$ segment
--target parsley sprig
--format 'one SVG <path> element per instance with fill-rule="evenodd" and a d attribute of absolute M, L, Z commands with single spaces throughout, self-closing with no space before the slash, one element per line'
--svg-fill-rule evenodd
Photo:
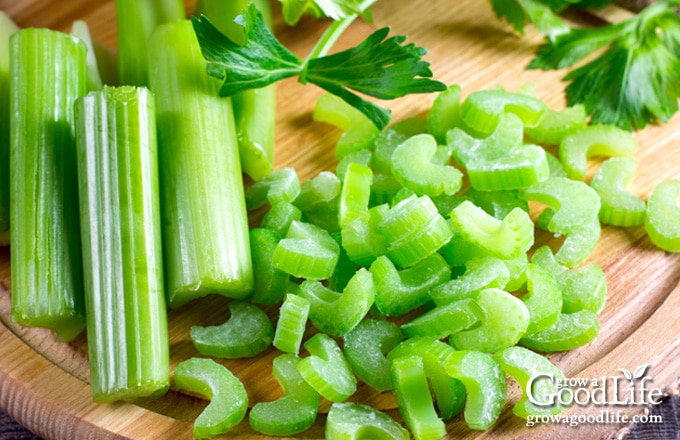
<path fill-rule="evenodd" d="M 290 77 L 297 77 L 302 84 L 312 83 L 341 98 L 368 116 L 379 129 L 385 128 L 391 117 L 391 112 L 361 97 L 356 92 L 380 99 L 392 99 L 415 93 L 427 93 L 446 90 L 445 84 L 431 79 L 432 73 L 427 62 L 420 60 L 428 51 L 413 44 L 404 44 L 405 36 L 388 37 L 389 27 L 377 30 L 356 47 L 330 55 L 324 55 L 339 35 L 358 14 L 353 14 L 338 21 L 334 21 L 306 59 L 302 60 L 280 43 L 266 26 L 258 9 L 252 3 L 245 13 L 238 17 L 237 22 L 243 26 L 246 39 L 245 45 L 238 45 L 223 34 L 205 17 L 191 18 L 204 57 L 207 61 L 207 73 L 224 81 L 219 92 L 221 96 L 230 96 L 243 90 L 262 87 Z"/>
<path fill-rule="evenodd" d="M 583 103 L 587 111 L 592 117 L 591 122 L 615 125 L 628 130 L 641 129 L 655 121 L 667 122 L 678 109 L 680 91 L 680 18 L 674 11 L 680 4 L 680 0 L 659 0 L 629 20 L 619 23 L 596 28 L 570 28 L 565 32 L 563 28 L 549 28 L 540 23 L 536 25 L 548 38 L 528 67 L 532 69 L 554 70 L 575 67 L 563 78 L 571 83 L 565 88 L 569 105 Z M 497 13 L 499 7 L 504 7 L 503 14 L 515 28 L 526 19 L 535 22 L 531 14 L 519 16 L 518 8 L 529 3 L 535 3 L 539 0 L 490 0 Z M 540 0 L 548 10 L 560 11 L 569 2 L 564 0 Z M 598 6 L 608 2 L 603 0 L 574 0 L 582 6 Z"/>

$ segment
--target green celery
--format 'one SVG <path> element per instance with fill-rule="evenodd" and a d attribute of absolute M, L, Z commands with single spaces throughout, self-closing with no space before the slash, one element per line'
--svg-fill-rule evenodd
<path fill-rule="evenodd" d="M 247 206 L 249 210 L 256 209 L 268 203 L 273 206 L 278 203 L 283 202 L 292 203 L 298 196 L 301 190 L 300 182 L 297 173 L 293 168 L 287 167 L 271 173 L 262 179 L 248 187 L 245 194 Z"/>
<path fill-rule="evenodd" d="M 0 10 L 0 246 L 9 245 L 10 215 L 10 167 L 9 163 L 10 139 L 9 84 L 10 62 L 10 57 L 9 40 L 11 35 L 19 29 L 9 16 Z"/>
<path fill-rule="evenodd" d="M 160 169 L 161 201 L 163 212 L 163 235 L 167 290 L 170 307 L 178 307 L 195 298 L 212 293 L 243 299 L 253 291 L 253 277 L 248 232 L 248 223 L 242 177 L 238 156 L 238 147 L 229 100 L 217 96 L 218 82 L 205 74 L 205 65 L 190 21 L 182 20 L 158 26 L 149 40 L 149 59 L 151 88 L 156 96 Z"/>
<path fill-rule="evenodd" d="M 356 376 L 369 386 L 380 392 L 391 390 L 392 386 L 390 374 L 391 364 L 385 355 L 402 341 L 403 337 L 402 333 L 396 324 L 386 320 L 366 319 L 344 335 L 344 353 Z"/>
<path fill-rule="evenodd" d="M 646 212 L 646 206 L 643 200 L 627 190 L 626 186 L 630 184 L 634 176 L 637 165 L 636 159 L 629 157 L 615 157 L 605 161 L 591 181 L 590 186 L 595 189 L 600 197 L 601 203 L 599 218 L 602 223 L 617 226 L 627 227 L 643 225 Z"/>
<path fill-rule="evenodd" d="M 447 90 L 440 92 L 435 99 L 429 111 L 427 121 L 428 131 L 434 136 L 438 143 L 445 144 L 448 131 L 454 128 L 464 128 L 460 107 L 461 102 L 462 88 L 458 85 L 454 84 L 447 87 Z"/>
<path fill-rule="evenodd" d="M 356 403 L 333 403 L 327 417 L 324 433 L 326 440 L 358 440 L 362 439 L 383 440 L 409 440 L 410 436 L 407 430 L 388 415 L 370 406 Z"/>
<path fill-rule="evenodd" d="M 114 88 L 108 86 L 76 101 L 76 133 L 78 156 L 78 170 L 88 346 L 91 374 L 91 383 L 94 401 L 101 402 L 160 395 L 169 389 L 169 350 L 161 239 L 157 149 L 154 99 L 148 89 L 129 86 Z"/>
<path fill-rule="evenodd" d="M 145 1 L 133 0 L 115 0 L 118 36 L 118 58 L 119 80 L 121 85 L 149 86 L 153 74 L 149 73 L 148 54 L 153 57 L 154 51 L 150 49 L 148 41 L 152 33 L 158 25 L 186 18 L 183 0 L 149 0 Z"/>
<path fill-rule="evenodd" d="M 392 362 L 392 378 L 394 394 L 401 414 L 416 440 L 438 440 L 446 435 L 446 428 L 444 423 L 437 415 L 430 392 L 423 359 L 419 356 L 414 354 L 408 354 L 403 356 L 395 357 Z"/>
<path fill-rule="evenodd" d="M 89 91 L 95 91 L 100 89 L 104 86 L 98 68 L 96 54 L 94 46 L 87 23 L 82 20 L 77 20 L 73 22 L 72 27 L 71 34 L 79 38 L 86 44 L 87 48 L 88 87 Z"/>
<path fill-rule="evenodd" d="M 311 355 L 304 358 L 297 365 L 298 370 L 306 382 L 314 388 L 320 395 L 333 402 L 340 402 L 346 400 L 356 391 L 357 381 L 346 358 L 335 340 L 323 333 L 317 333 L 305 342 L 304 346 Z"/>
<path fill-rule="evenodd" d="M 301 186 L 300 192 L 292 203 L 304 212 L 312 208 L 320 203 L 329 202 L 336 198 L 340 194 L 341 184 L 340 180 L 336 174 L 328 171 L 322 171 L 313 178 L 304 182 Z"/>
<path fill-rule="evenodd" d="M 501 368 L 491 355 L 477 351 L 453 351 L 443 362 L 444 369 L 451 376 L 463 382 L 467 393 L 464 415 L 465 420 L 469 427 L 476 430 L 487 430 L 497 421 L 504 404 L 506 396 L 506 377 Z"/>
<path fill-rule="evenodd" d="M 402 143 L 412 136 L 419 134 L 423 134 L 428 132 L 427 121 L 421 118 L 415 117 L 410 117 L 402 120 L 391 125 L 381 132 L 379 134 L 375 140 L 373 145 L 374 153 L 374 167 L 377 172 L 382 174 L 391 175 L 392 157 L 394 150 Z"/>
<path fill-rule="evenodd" d="M 302 217 L 302 212 L 294 204 L 287 202 L 278 202 L 271 206 L 271 207 L 263 217 L 261 227 L 275 232 L 281 236 L 285 236 L 289 228 L 293 221 L 300 221 Z"/>
<path fill-rule="evenodd" d="M 504 113 L 512 113 L 518 116 L 525 126 L 534 126 L 539 123 L 547 109 L 547 105 L 539 99 L 520 93 L 514 93 L 501 90 L 480 90 L 469 94 L 461 106 L 461 114 L 464 122 L 474 130 L 483 133 L 491 133 L 498 124 L 501 117 Z"/>
<path fill-rule="evenodd" d="M 179 363 L 175 369 L 174 374 L 175 387 L 180 390 L 185 390 L 204 396 L 211 401 L 194 422 L 193 437 L 197 439 L 211 438 L 217 435 L 226 433 L 245 418 L 248 407 L 248 396 L 245 388 L 241 381 L 227 368 L 211 359 L 203 358 L 191 358 Z"/>
<path fill-rule="evenodd" d="M 266 435 L 275 436 L 290 436 L 304 431 L 312 425 L 317 417 L 319 401 L 319 395 L 303 378 L 297 368 L 301 359 L 292 354 L 284 354 L 275 358 L 273 362 L 273 374 L 283 390 L 284 396 L 276 400 L 268 402 L 258 402 L 254 405 L 249 414 L 249 424 L 255 430 Z"/>
<path fill-rule="evenodd" d="M 519 192 L 515 190 L 487 191 L 480 191 L 470 187 L 466 195 L 474 204 L 483 209 L 489 214 L 500 220 L 504 218 L 515 208 L 520 208 L 529 213 L 529 207 L 527 202 L 519 197 Z M 450 209 L 447 214 L 451 211 Z"/>
<path fill-rule="evenodd" d="M 254 290 L 250 300 L 256 304 L 275 304 L 280 301 L 283 296 L 286 292 L 290 276 L 286 273 L 272 266 L 273 253 L 280 239 L 278 232 L 262 228 L 253 228 L 249 234 L 254 277 Z"/>
<path fill-rule="evenodd" d="M 287 293 L 281 306 L 279 311 L 279 315 L 274 334 L 273 344 L 278 350 L 289 353 L 298 354 L 306 328 L 310 307 L 310 303 L 307 299 L 295 294 Z"/>
<path fill-rule="evenodd" d="M 356 218 L 369 218 L 368 208 L 370 195 L 370 188 L 372 183 L 373 175 L 372 171 L 369 167 L 356 163 L 350 163 L 347 168 L 342 180 L 343 182 L 341 189 L 339 204 L 339 224 L 341 228 Z"/>
<path fill-rule="evenodd" d="M 372 207 L 368 211 L 368 219 L 362 217 L 358 217 L 349 222 L 342 227 L 340 232 L 342 239 L 342 243 L 348 257 L 352 262 L 365 267 L 370 265 L 377 258 L 385 253 L 387 248 L 387 243 L 385 237 L 377 230 L 378 224 L 381 220 L 384 213 L 389 209 L 388 205 L 384 204 Z"/>
<path fill-rule="evenodd" d="M 368 148 L 354 151 L 343 157 L 338 163 L 335 170 L 335 174 L 339 177 L 344 180 L 348 168 L 350 164 L 358 164 L 369 168 L 373 168 L 373 151 Z"/>
<path fill-rule="evenodd" d="M 232 96 L 232 102 L 238 136 L 241 166 L 243 171 L 257 182 L 273 171 L 275 147 L 276 87 L 271 85 L 264 87 L 246 90 Z M 245 43 L 245 35 L 241 26 L 235 22 L 236 18 L 247 9 L 249 3 L 254 2 L 260 11 L 267 26 L 272 28 L 272 19 L 271 2 L 267 0 L 198 0 L 194 14 L 198 16 L 203 15 L 207 16 L 218 29 L 234 41 L 240 44 Z"/>
<path fill-rule="evenodd" d="M 530 320 L 526 332 L 530 334 L 546 329 L 555 324 L 562 310 L 563 304 L 562 292 L 553 274 L 537 263 L 530 263 L 527 269 L 527 289 L 528 293 L 521 298 L 529 312 Z"/>
<path fill-rule="evenodd" d="M 274 250 L 272 257 L 272 265 L 276 268 L 298 278 L 305 278 L 309 280 L 318 280 L 327 279 L 333 274 L 339 258 L 340 248 L 338 244 L 327 231 L 313 224 L 299 221 L 292 221 L 286 236 L 280 240 Z"/>
<path fill-rule="evenodd" d="M 84 294 L 83 290 L 76 148 L 74 133 L 74 101 L 87 92 L 86 47 L 77 37 L 45 29 L 29 28 L 14 33 L 10 39 L 10 180 L 11 190 L 10 197 L 12 306 L 12 319 L 21 325 L 53 328 L 59 340 L 70 341 L 85 328 Z"/>
<path fill-rule="evenodd" d="M 554 325 L 546 329 L 536 333 L 526 335 L 520 339 L 519 343 L 528 348 L 538 351 L 550 353 L 550 352 L 567 351 L 585 345 L 590 342 L 598 335 L 600 328 L 600 324 L 596 313 L 590 310 L 585 309 L 572 313 L 562 313 Z"/>
<path fill-rule="evenodd" d="M 469 298 L 435 307 L 402 325 L 401 329 L 406 337 L 410 338 L 418 336 L 429 336 L 439 339 L 443 339 L 451 335 L 470 328 L 486 319 L 485 311 L 479 306 L 475 300 Z"/>
<path fill-rule="evenodd" d="M 548 109 L 535 127 L 525 127 L 525 132 L 528 138 L 537 143 L 543 145 L 559 145 L 563 138 L 568 135 L 571 131 L 585 127 L 588 122 L 584 104 L 579 104 L 566 108 L 560 111 Z"/>
<path fill-rule="evenodd" d="M 460 276 L 451 280 L 433 287 L 430 291 L 430 296 L 437 305 L 443 305 L 468 298 L 476 298 L 477 294 L 484 289 L 489 288 L 505 288 L 510 279 L 509 269 L 502 260 L 495 258 L 478 258 L 469 261 L 466 265 L 465 270 Z"/>
<path fill-rule="evenodd" d="M 647 213 L 645 221 L 645 229 L 651 241 L 658 247 L 668 252 L 676 252 L 680 251 L 680 213 L 680 209 L 677 201 L 680 194 L 680 180 L 672 180 L 665 180 L 655 186 L 649 196 L 648 201 Z"/>
<path fill-rule="evenodd" d="M 251 358 L 261 353 L 271 345 L 275 332 L 274 327 L 266 313 L 256 305 L 244 301 L 232 300 L 228 305 L 230 317 L 226 322 L 215 326 L 192 326 L 190 332 L 192 342 L 198 352 L 204 355 L 227 359 Z"/>

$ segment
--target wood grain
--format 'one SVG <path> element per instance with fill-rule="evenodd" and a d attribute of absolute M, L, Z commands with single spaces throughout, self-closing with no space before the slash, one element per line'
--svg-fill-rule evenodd
<path fill-rule="evenodd" d="M 172 391 L 161 399 L 102 405 L 92 403 L 88 383 L 89 374 L 85 335 L 70 344 L 55 343 L 49 331 L 19 328 L 9 318 L 11 284 L 8 248 L 0 249 L 0 407 L 41 436 L 50 439 L 191 439 L 192 422 L 207 402 Z M 680 255 L 669 255 L 653 247 L 642 228 L 620 229 L 605 227 L 599 245 L 589 260 L 603 266 L 608 282 L 608 301 L 601 315 L 602 329 L 599 338 L 584 348 L 550 356 L 569 376 L 590 378 L 619 374 L 618 368 L 632 369 L 648 361 L 655 387 L 668 388 L 680 375 L 680 287 Z M 508 26 L 496 20 L 485 0 L 382 0 L 373 8 L 374 24 L 356 22 L 337 44 L 338 49 L 356 44 L 376 28 L 389 24 L 394 34 L 408 35 L 409 40 L 429 49 L 428 60 L 437 79 L 461 85 L 464 93 L 500 85 L 512 90 L 527 82 L 535 83 L 538 95 L 554 108 L 564 107 L 562 72 L 527 71 L 525 67 L 542 38 L 530 27 L 522 38 L 512 33 Z M 311 112 L 320 91 L 289 80 L 278 85 L 276 168 L 294 166 L 303 181 L 323 170 L 333 170 L 337 163 L 331 148 L 341 132 L 332 127 L 312 121 Z M 83 19 L 90 25 L 93 38 L 107 49 L 116 50 L 115 9 L 112 1 L 0 0 L 0 9 L 10 14 L 21 26 L 43 26 L 67 31 L 75 18 Z M 635 135 L 639 143 L 638 174 L 630 190 L 645 198 L 659 181 L 680 176 L 680 117 L 676 117 L 664 126 L 653 126 Z M 519 394 L 516 386 L 509 381 L 511 393 L 499 423 L 484 434 L 469 430 L 460 416 L 447 423 L 450 438 L 593 438 L 611 435 L 619 425 L 583 425 L 578 428 L 549 425 L 527 428 L 522 420 L 511 415 L 510 407 Z M 169 314 L 172 367 L 184 359 L 197 355 L 189 339 L 189 326 L 216 324 L 227 318 L 225 298 L 207 297 Z M 244 382 L 251 402 L 273 400 L 281 394 L 271 372 L 271 360 L 279 353 L 271 349 L 255 360 L 223 362 Z M 328 24 L 307 19 L 294 29 L 277 22 L 275 29 L 283 42 L 297 54 L 304 55 Z M 425 116 L 435 96 L 425 95 L 409 97 L 386 104 L 393 110 L 395 120 L 413 116 Z M 392 395 L 361 386 L 352 400 L 372 404 L 399 418 Z M 259 438 L 245 421 L 232 430 L 226 438 Z M 323 413 L 313 428 L 295 438 L 323 438 Z M 557 241 L 545 233 L 537 235 L 537 243 L 558 246 Z M 593 413 L 600 408 L 573 408 L 573 413 Z M 627 413 L 641 412 L 640 406 L 621 408 Z M 323 400 L 320 410 L 327 411 L 330 403 Z M 591 177 L 598 164 L 593 162 L 588 172 Z M 250 221 L 254 225 L 260 220 L 256 213 Z M 193 11 L 193 2 L 187 2 L 187 11 Z M 274 319 L 277 311 L 273 308 L 268 311 Z"/>

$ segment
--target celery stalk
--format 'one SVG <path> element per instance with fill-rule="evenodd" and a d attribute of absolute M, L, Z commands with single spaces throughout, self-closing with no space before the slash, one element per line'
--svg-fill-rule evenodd
<path fill-rule="evenodd" d="M 118 88 L 108 87 L 76 100 L 76 133 L 78 157 L 78 169 L 88 345 L 93 399 L 102 402 L 163 394 L 169 388 L 169 348 L 162 259 L 154 97 L 147 89 L 128 86 Z"/>
<path fill-rule="evenodd" d="M 149 40 L 149 58 L 151 88 L 156 97 L 164 248 L 168 300 L 171 307 L 178 307 L 194 298 L 214 293 L 239 299 L 245 299 L 253 290 L 253 279 L 246 205 L 233 116 L 229 99 L 217 96 L 219 82 L 206 74 L 204 61 L 191 23 L 186 19 L 159 26 Z"/>
<path fill-rule="evenodd" d="M 10 215 L 9 198 L 9 132 L 10 128 L 9 99 L 9 42 L 10 36 L 19 29 L 15 24 L 4 12 L 0 11 L 0 246 L 9 244 Z"/>
<path fill-rule="evenodd" d="M 160 24 L 186 18 L 183 0 L 116 0 L 116 6 L 119 54 L 119 80 L 121 85 L 149 86 L 148 68 L 148 39 L 156 27 Z"/>
<path fill-rule="evenodd" d="M 10 39 L 10 126 L 11 239 L 12 319 L 22 325 L 55 329 L 57 340 L 69 341 L 80 333 L 85 326 L 78 202 L 76 151 L 73 129 L 74 120 L 73 105 L 76 99 L 87 91 L 86 47 L 77 37 L 45 29 L 30 28 L 18 31 Z"/>
<path fill-rule="evenodd" d="M 276 108 L 276 94 L 275 85 L 244 91 L 233 96 L 232 100 L 238 136 L 241 164 L 243 171 L 255 180 L 260 180 L 273 170 Z M 235 23 L 234 19 L 240 14 L 245 11 L 249 3 L 255 3 L 262 13 L 266 24 L 271 29 L 272 25 L 271 4 L 270 0 L 199 0 L 196 7 L 195 16 L 206 15 L 215 26 L 232 40 L 240 44 L 245 43 L 245 35 L 243 31 L 243 27 Z"/>

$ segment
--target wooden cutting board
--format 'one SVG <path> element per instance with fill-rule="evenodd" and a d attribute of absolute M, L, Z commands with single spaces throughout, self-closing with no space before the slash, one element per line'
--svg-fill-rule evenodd
<path fill-rule="evenodd" d="M 49 331 L 19 328 L 10 321 L 10 250 L 0 250 L 0 406 L 39 435 L 52 439 L 191 439 L 192 422 L 207 402 L 172 391 L 162 399 L 101 405 L 92 403 L 88 382 L 89 372 L 84 335 L 70 344 L 55 343 Z M 653 387 L 671 389 L 680 375 L 680 255 L 669 255 L 653 247 L 642 228 L 621 229 L 605 227 L 599 245 L 589 260 L 602 265 L 608 280 L 609 297 L 601 316 L 602 329 L 598 338 L 586 347 L 549 357 L 571 377 L 591 378 L 620 375 L 619 368 L 631 370 L 644 363 L 652 364 L 647 374 L 653 378 Z M 522 39 L 494 17 L 486 0 L 381 0 L 373 9 L 374 24 L 357 21 L 337 44 L 337 49 L 356 44 L 379 26 L 391 25 L 393 34 L 407 35 L 409 40 L 429 49 L 428 59 L 436 78 L 446 83 L 461 85 L 464 93 L 500 85 L 512 90 L 526 83 L 535 84 L 538 95 L 554 108 L 564 107 L 562 72 L 526 71 L 526 67 L 542 37 L 531 27 Z M 320 91 L 289 80 L 278 85 L 276 168 L 294 166 L 303 181 L 323 170 L 335 170 L 336 162 L 332 148 L 340 133 L 336 128 L 312 121 L 311 112 Z M 0 0 L 0 8 L 10 14 L 20 26 L 44 26 L 67 31 L 75 18 L 87 20 L 94 40 L 112 50 L 117 46 L 114 1 L 75 0 L 67 2 L 42 0 L 22 1 Z M 639 143 L 638 174 L 630 190 L 646 198 L 654 185 L 667 178 L 680 178 L 680 116 L 666 125 L 651 127 L 635 135 Z M 588 424 L 575 428 L 562 425 L 525 426 L 524 421 L 511 415 L 512 402 L 517 399 L 517 387 L 510 382 L 511 394 L 499 422 L 489 431 L 481 433 L 469 430 L 460 416 L 448 423 L 449 438 L 593 438 L 611 435 L 624 426 L 613 424 Z M 170 314 L 171 365 L 197 354 L 189 339 L 189 326 L 218 324 L 226 319 L 226 299 L 211 297 L 196 301 Z M 247 386 L 251 403 L 272 400 L 281 395 L 271 373 L 271 360 L 278 354 L 273 348 L 255 360 L 224 362 Z M 275 28 L 283 43 L 303 57 L 328 23 L 306 20 L 293 29 L 278 23 Z M 388 103 L 396 120 L 411 116 L 424 116 L 435 96 L 422 94 Z M 362 385 L 352 400 L 372 404 L 399 418 L 393 397 Z M 246 420 L 230 432 L 227 438 L 263 438 L 250 429 Z M 321 413 L 316 426 L 295 438 L 323 438 L 323 417 Z M 598 14 L 617 21 L 625 14 L 613 7 Z M 616 408 L 629 415 L 643 410 L 638 405 Z M 594 414 L 602 409 L 589 406 L 573 413 Z M 539 245 L 550 241 L 545 234 L 536 237 Z M 329 402 L 321 401 L 322 414 L 328 410 Z M 193 4 L 189 2 L 186 9 L 193 12 Z M 590 176 L 598 164 L 591 164 Z"/>

